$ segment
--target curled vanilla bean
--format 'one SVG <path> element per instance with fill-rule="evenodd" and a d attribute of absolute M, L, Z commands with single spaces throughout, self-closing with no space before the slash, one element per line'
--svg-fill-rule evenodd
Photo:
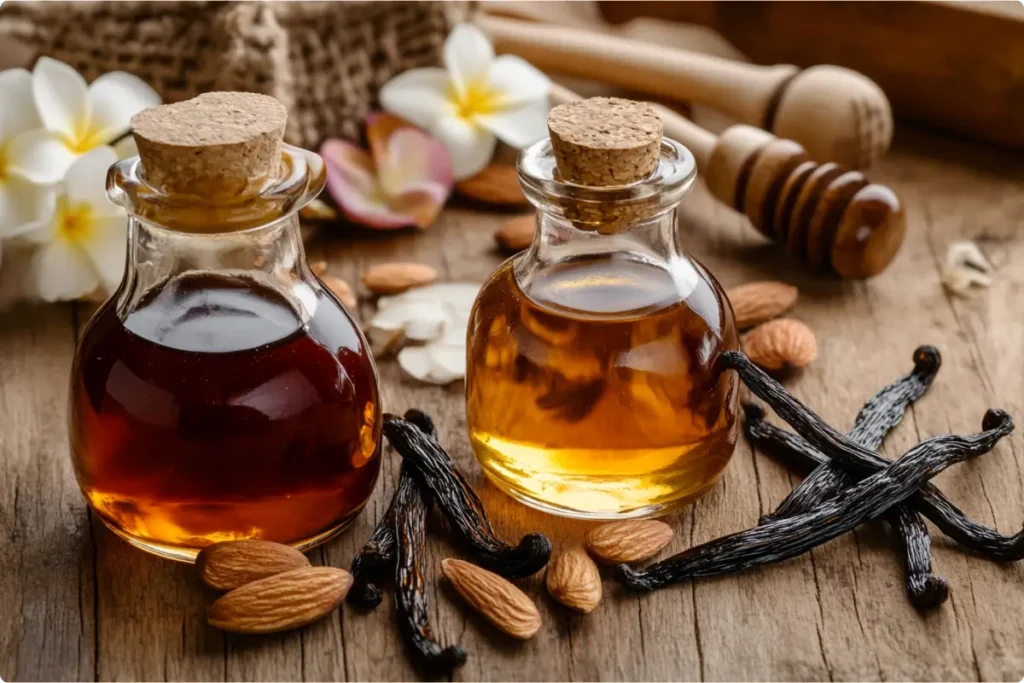
<path fill-rule="evenodd" d="M 649 591 L 696 578 L 725 574 L 794 557 L 851 530 L 862 523 L 879 516 L 892 506 L 911 496 L 928 480 L 949 466 L 991 450 L 999 440 L 1013 429 L 1013 422 L 1004 411 L 989 410 L 982 423 L 983 432 L 968 437 L 940 436 L 925 441 L 912 448 L 902 457 L 811 511 L 792 517 L 777 520 L 694 547 L 644 569 L 636 570 L 624 565 L 617 568 L 616 579 L 634 590 Z"/>
<path fill-rule="evenodd" d="M 839 461 L 858 471 L 869 473 L 885 468 L 890 462 L 839 433 L 825 423 L 812 411 L 786 392 L 779 384 L 750 362 L 744 354 L 729 350 L 719 357 L 723 368 L 736 370 L 745 384 L 811 444 L 835 460 Z M 1016 561 L 1024 558 L 1024 531 L 1009 537 L 973 521 L 954 505 L 931 483 L 925 482 L 911 500 L 915 508 L 934 523 L 948 536 L 966 548 L 979 555 L 995 561 Z"/>
<path fill-rule="evenodd" d="M 455 466 L 447 452 L 432 438 L 428 437 L 409 421 L 387 414 L 383 426 L 385 436 L 406 463 L 411 465 L 418 475 L 420 483 L 430 489 L 436 503 L 452 527 L 463 539 L 478 565 L 509 578 L 521 578 L 534 574 L 546 565 L 551 553 L 551 542 L 542 534 L 537 533 L 524 536 L 518 546 L 512 546 L 498 537 L 492 528 L 479 498 Z"/>

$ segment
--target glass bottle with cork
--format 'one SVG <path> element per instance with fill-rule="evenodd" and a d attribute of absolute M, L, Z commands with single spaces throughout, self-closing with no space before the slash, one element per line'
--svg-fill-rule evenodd
<path fill-rule="evenodd" d="M 362 508 L 376 483 L 380 460 L 381 420 L 376 370 L 365 339 L 344 307 L 307 267 L 296 212 L 319 193 L 325 182 L 323 163 L 317 155 L 282 143 L 287 114 L 274 98 L 248 93 L 209 93 L 188 101 L 146 110 L 133 117 L 132 130 L 141 156 L 119 162 L 107 174 L 108 197 L 129 212 L 127 266 L 121 286 L 88 323 L 76 351 L 70 386 L 70 438 L 76 477 L 92 509 L 116 533 L 144 550 L 188 561 L 204 546 L 217 541 L 262 538 L 307 548 L 342 530 Z"/>
<path fill-rule="evenodd" d="M 481 290 L 470 318 L 467 376 L 467 416 L 472 446 L 485 474 L 501 489 L 530 505 L 564 516 L 609 519 L 660 515 L 692 499 L 713 485 L 731 457 L 737 436 L 737 381 L 734 373 L 719 372 L 716 362 L 721 353 L 739 347 L 732 312 L 720 285 L 706 269 L 678 248 L 675 210 L 696 179 L 695 161 L 686 147 L 663 137 L 661 120 L 649 105 L 613 98 L 594 98 L 554 107 L 548 117 L 550 137 L 523 151 L 517 165 L 523 190 L 538 212 L 532 247 L 503 264 Z"/>

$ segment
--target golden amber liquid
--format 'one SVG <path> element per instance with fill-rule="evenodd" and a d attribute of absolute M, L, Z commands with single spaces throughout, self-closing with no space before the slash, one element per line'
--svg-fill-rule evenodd
<path fill-rule="evenodd" d="M 712 486 L 732 455 L 737 433 L 737 382 L 734 374 L 714 370 L 719 353 L 738 347 L 731 311 L 718 284 L 696 263 L 696 285 L 683 301 L 669 272 L 628 259 L 606 258 L 570 262 L 550 268 L 535 276 L 524 293 L 513 274 L 514 259 L 503 264 L 481 291 L 470 321 L 467 382 L 467 413 L 472 446 L 485 473 L 503 490 L 531 505 L 563 515 L 591 518 L 639 517 L 660 514 L 695 497 Z"/>

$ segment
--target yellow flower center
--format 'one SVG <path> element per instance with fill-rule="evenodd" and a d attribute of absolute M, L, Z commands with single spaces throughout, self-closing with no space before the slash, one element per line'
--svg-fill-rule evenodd
<path fill-rule="evenodd" d="M 465 89 L 461 94 L 452 89 L 450 97 L 456 108 L 457 115 L 462 119 L 471 120 L 477 116 L 486 115 L 494 112 L 497 108 L 500 95 L 486 83 L 467 83 Z"/>
<path fill-rule="evenodd" d="M 72 243 L 81 244 L 88 242 L 93 233 L 94 219 L 92 207 L 84 201 L 71 206 L 62 198 L 58 203 L 54 217 L 55 227 L 55 237 Z"/>

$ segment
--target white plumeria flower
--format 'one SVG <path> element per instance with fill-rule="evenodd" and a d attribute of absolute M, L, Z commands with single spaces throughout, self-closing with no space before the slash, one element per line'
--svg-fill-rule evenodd
<path fill-rule="evenodd" d="M 31 225 L 23 233 L 24 238 L 39 245 L 33 257 L 32 274 L 37 295 L 45 301 L 71 300 L 91 294 L 101 288 L 110 292 L 120 283 L 125 265 L 127 220 L 125 211 L 107 200 L 105 186 L 107 171 L 119 159 L 111 146 L 102 146 L 82 155 L 72 163 L 58 192 L 55 210 L 51 218 Z"/>
<path fill-rule="evenodd" d="M 0 238 L 10 237 L 26 224 L 40 220 L 53 212 L 54 192 L 48 187 L 36 185 L 32 179 L 30 150 L 20 142 L 22 135 L 42 125 L 32 97 L 32 77 L 26 69 L 8 69 L 0 72 Z"/>
<path fill-rule="evenodd" d="M 131 117 L 137 112 L 160 103 L 160 98 L 154 90 L 139 78 L 125 72 L 113 72 L 102 75 L 89 85 L 75 69 L 65 63 L 42 56 L 37 62 L 32 73 L 32 97 L 44 128 L 21 135 L 16 142 L 18 157 L 23 160 L 22 172 L 32 181 L 41 184 L 58 183 L 75 159 L 95 148 L 112 143 L 128 131 Z"/>
<path fill-rule="evenodd" d="M 482 31 L 472 24 L 460 24 L 454 28 L 444 44 L 444 67 L 419 68 L 404 72 L 387 83 L 380 92 L 380 101 L 385 109 L 426 130 L 444 144 L 452 159 L 455 178 L 460 179 L 474 175 L 489 163 L 493 155 L 497 138 L 514 147 L 524 148 L 545 136 L 550 82 L 546 76 L 523 59 L 512 55 L 496 57 L 492 46 Z"/>
<path fill-rule="evenodd" d="M 378 302 L 378 312 L 370 324 L 370 336 L 375 345 L 392 348 L 403 339 L 426 344 L 407 346 L 399 351 L 397 359 L 400 366 L 406 373 L 420 381 L 437 384 L 446 384 L 466 376 L 466 340 L 469 317 L 480 286 L 468 283 L 441 283 L 413 289 L 392 297 L 382 297 Z"/>

